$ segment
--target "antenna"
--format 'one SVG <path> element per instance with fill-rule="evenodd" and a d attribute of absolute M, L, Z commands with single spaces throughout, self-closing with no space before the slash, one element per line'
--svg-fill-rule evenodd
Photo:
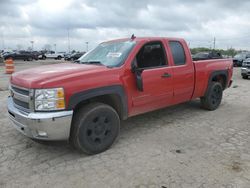
<path fill-rule="evenodd" d="M 133 40 L 137 37 L 133 34 L 132 33 L 131 40 Z"/>

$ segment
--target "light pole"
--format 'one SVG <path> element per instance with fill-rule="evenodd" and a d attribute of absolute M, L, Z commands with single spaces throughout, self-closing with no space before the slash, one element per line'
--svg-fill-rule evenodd
<path fill-rule="evenodd" d="M 216 38 L 214 36 L 213 45 L 213 49 L 215 49 L 216 45 Z"/>
<path fill-rule="evenodd" d="M 55 51 L 56 53 L 56 44 L 54 44 Z"/>
<path fill-rule="evenodd" d="M 68 37 L 67 35 L 68 39 L 68 51 L 70 54 L 70 49 L 71 51 L 70 46 L 70 37 L 69 28 L 67 28 L 67 33 Z"/>
<path fill-rule="evenodd" d="M 31 42 L 32 50 L 33 52 L 34 41 L 29 41 Z"/>
<path fill-rule="evenodd" d="M 88 46 L 89 42 L 86 42 L 86 52 L 88 52 Z"/>
<path fill-rule="evenodd" d="M 2 40 L 2 44 L 3 50 L 5 49 L 4 36 L 3 30 L 1 36 Z"/>

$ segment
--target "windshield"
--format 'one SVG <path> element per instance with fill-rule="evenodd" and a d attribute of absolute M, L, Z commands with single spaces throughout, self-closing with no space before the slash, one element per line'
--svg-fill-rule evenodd
<path fill-rule="evenodd" d="M 79 63 L 84 64 L 101 64 L 110 67 L 116 67 L 122 65 L 126 59 L 129 53 L 132 49 L 134 47 L 135 43 L 134 41 L 125 41 L 121 42 L 112 42 L 102 43 L 96 47 L 96 48 L 82 56 L 83 57 L 79 58 Z"/>

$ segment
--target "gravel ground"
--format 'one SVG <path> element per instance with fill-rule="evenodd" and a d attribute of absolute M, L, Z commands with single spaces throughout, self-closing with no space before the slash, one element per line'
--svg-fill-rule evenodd
<path fill-rule="evenodd" d="M 134 117 L 122 122 L 120 138 L 108 151 L 94 156 L 89 156 L 77 153 L 64 142 L 59 142 L 42 145 L 27 138 L 15 130 L 9 120 L 6 108 L 6 99 L 8 95 L 7 86 L 8 76 L 3 74 L 2 65 L 0 79 L 0 87 L 4 91 L 0 91 L 0 111 L 1 115 L 0 124 L 0 187 L 108 187 L 129 187 L 142 188 L 146 187 L 173 188 L 250 188 L 250 80 L 242 80 L 240 74 L 240 69 L 235 69 L 233 87 L 225 91 L 223 101 L 219 109 L 211 112 L 200 109 L 199 99 L 184 104 Z M 28 65 L 20 65 L 18 69 L 25 69 Z"/>

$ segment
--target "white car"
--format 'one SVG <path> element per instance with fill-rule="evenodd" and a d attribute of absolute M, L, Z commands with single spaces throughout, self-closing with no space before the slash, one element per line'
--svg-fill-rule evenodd
<path fill-rule="evenodd" d="M 250 75 L 250 58 L 247 58 L 247 59 L 243 61 L 241 70 L 241 74 L 243 79 L 247 79 Z"/>
<path fill-rule="evenodd" d="M 60 60 L 64 57 L 64 53 L 60 52 L 55 52 L 57 53 L 50 53 L 44 54 L 45 59 L 49 58 L 52 59 L 56 59 Z"/>

